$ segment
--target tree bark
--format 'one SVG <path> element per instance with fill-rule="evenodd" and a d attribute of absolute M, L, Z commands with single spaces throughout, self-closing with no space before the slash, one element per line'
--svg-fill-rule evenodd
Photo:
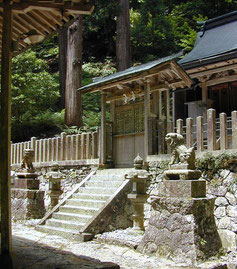
<path fill-rule="evenodd" d="M 68 28 L 67 53 L 67 61 L 66 76 L 65 99 L 65 123 L 69 126 L 78 126 L 78 127 L 82 126 L 82 109 L 81 94 L 76 90 L 81 86 L 82 68 L 82 47 L 83 43 L 82 32 L 83 32 L 82 25 L 83 25 L 82 20 L 82 15 L 79 15 L 77 20 Z"/>
<path fill-rule="evenodd" d="M 67 31 L 68 31 L 67 27 L 64 27 L 64 26 L 58 30 L 59 35 L 58 37 L 59 55 L 59 74 L 60 92 L 60 106 L 62 110 L 65 106 L 65 87 L 66 77 L 67 51 Z"/>
<path fill-rule="evenodd" d="M 120 10 L 119 14 L 117 18 L 116 31 L 116 57 L 117 67 L 118 71 L 121 71 L 130 67 L 131 65 L 131 55 L 130 34 L 130 26 L 129 5 L 129 0 L 119 0 L 119 4 Z"/>

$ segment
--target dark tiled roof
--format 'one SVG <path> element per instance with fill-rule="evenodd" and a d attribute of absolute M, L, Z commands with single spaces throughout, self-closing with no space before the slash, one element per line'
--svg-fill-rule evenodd
<path fill-rule="evenodd" d="M 237 56 L 237 11 L 236 11 L 208 20 L 203 24 L 202 31 L 198 33 L 197 39 L 193 50 L 189 53 L 182 59 L 178 63 L 186 69 L 189 68 L 226 59 L 229 59 Z"/>
<path fill-rule="evenodd" d="M 170 61 L 180 56 L 180 54 L 176 54 L 174 55 L 169 56 L 153 61 L 149 62 L 145 64 L 141 64 L 113 74 L 102 78 L 97 79 L 92 83 L 88 85 L 82 87 L 78 90 L 87 90 L 98 87 L 104 85 L 106 85 L 114 81 L 118 81 L 118 82 L 126 78 L 128 78 L 150 70 L 153 68 Z"/>

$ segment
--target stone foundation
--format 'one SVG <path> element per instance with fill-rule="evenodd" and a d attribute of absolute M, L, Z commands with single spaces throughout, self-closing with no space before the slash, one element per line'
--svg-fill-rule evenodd
<path fill-rule="evenodd" d="M 178 263 L 183 263 L 196 266 L 199 260 L 204 260 L 212 256 L 216 255 L 221 247 L 221 242 L 216 227 L 213 212 L 214 210 L 215 198 L 173 198 L 152 196 L 152 210 L 150 220 L 144 236 L 138 248 L 139 251 L 148 254 L 154 254 L 160 257 L 168 258 Z"/>

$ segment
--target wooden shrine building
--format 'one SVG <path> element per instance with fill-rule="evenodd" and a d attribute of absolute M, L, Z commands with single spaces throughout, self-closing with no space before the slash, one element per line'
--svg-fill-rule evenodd
<path fill-rule="evenodd" d="M 158 152 L 164 151 L 164 143 L 158 142 L 163 139 L 160 134 L 168 130 L 172 131 L 171 97 L 176 88 L 188 88 L 192 86 L 192 81 L 183 69 L 176 63 L 175 56 L 171 56 L 162 59 L 133 67 L 98 80 L 91 84 L 80 88 L 81 93 L 101 91 L 101 110 L 100 161 L 101 165 L 105 164 L 112 161 L 116 167 L 123 167 L 132 166 L 135 157 L 138 153 L 147 161 L 148 154 L 158 154 Z M 106 104 L 110 105 L 110 122 L 106 121 Z M 156 134 L 157 128 L 159 129 L 158 136 Z"/>
<path fill-rule="evenodd" d="M 196 86 L 191 89 L 184 91 L 175 92 L 175 106 L 174 117 L 175 119 L 182 118 L 182 119 L 190 117 L 195 118 L 202 115 L 205 119 L 207 109 L 211 108 L 215 109 L 217 114 L 224 112 L 229 116 L 232 111 L 237 110 L 237 11 L 205 21 L 201 30 L 198 34 L 196 42 L 192 51 L 179 61 L 179 64 L 185 69 L 188 74 L 195 82 Z"/>
<path fill-rule="evenodd" d="M 161 157 L 169 152 L 164 139 L 166 133 L 176 131 L 180 127 L 175 127 L 176 119 L 194 118 L 189 122 L 196 125 L 196 117 L 203 116 L 204 126 L 207 119 L 207 109 L 214 108 L 218 114 L 224 111 L 229 118 L 232 111 L 237 109 L 237 11 L 203 22 L 202 31 L 198 34 L 194 49 L 180 60 L 177 55 L 168 57 L 131 68 L 97 80 L 91 84 L 80 88 L 81 93 L 100 91 L 102 107 L 100 145 L 100 161 L 101 165 L 112 162 L 115 167 L 122 167 L 131 166 L 134 158 L 139 153 L 147 163 L 156 156 Z M 106 103 L 110 108 L 110 121 L 106 120 Z M 193 127 L 190 127 L 190 132 L 194 134 L 191 140 L 197 139 L 197 133 L 192 131 Z M 205 130 L 203 139 L 207 139 L 207 130 Z M 218 148 L 215 141 L 213 148 Z"/>

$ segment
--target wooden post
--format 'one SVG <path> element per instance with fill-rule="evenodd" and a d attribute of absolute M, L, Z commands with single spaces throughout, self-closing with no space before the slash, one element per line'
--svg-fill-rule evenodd
<path fill-rule="evenodd" d="M 177 133 L 183 135 L 183 120 L 182 119 L 179 119 L 176 121 Z"/>
<path fill-rule="evenodd" d="M 86 159 L 90 159 L 91 157 L 91 133 L 87 133 L 86 136 Z"/>
<path fill-rule="evenodd" d="M 158 119 L 161 120 L 162 120 L 162 91 L 160 91 L 162 90 L 158 91 Z"/>
<path fill-rule="evenodd" d="M 145 83 L 144 92 L 144 162 L 147 162 L 147 159 L 149 151 L 149 125 L 148 120 L 150 113 L 150 82 L 148 79 Z"/>
<path fill-rule="evenodd" d="M 98 132 L 96 131 L 97 132 L 93 132 L 92 135 L 92 159 L 96 159 L 98 156 Z"/>
<path fill-rule="evenodd" d="M 207 112 L 207 128 L 208 146 L 208 151 L 212 151 L 216 149 L 216 113 L 215 109 L 208 109 Z"/>
<path fill-rule="evenodd" d="M 70 160 L 71 156 L 70 151 L 70 143 L 71 145 L 70 137 L 71 136 L 67 135 L 65 140 L 65 144 L 66 156 L 65 160 Z"/>
<path fill-rule="evenodd" d="M 49 150 L 49 148 L 47 144 L 47 139 L 43 139 L 43 156 L 42 161 L 45 162 L 47 161 L 47 153 Z M 50 161 L 49 159 L 48 161 Z"/>
<path fill-rule="evenodd" d="M 80 136 L 78 133 L 76 136 L 76 144 L 75 155 L 75 159 L 78 160 L 80 159 Z"/>
<path fill-rule="evenodd" d="M 203 128 L 203 124 L 204 120 L 203 116 L 199 116 L 196 118 L 197 130 L 197 151 L 199 152 L 204 151 L 203 134 L 204 134 L 203 131 L 204 131 Z"/>
<path fill-rule="evenodd" d="M 81 135 L 81 159 L 86 159 L 86 135 L 87 134 L 83 133 Z"/>
<path fill-rule="evenodd" d="M 35 149 L 35 162 L 39 162 L 39 140 L 36 140 Z"/>
<path fill-rule="evenodd" d="M 227 128 L 227 117 L 226 113 L 220 113 L 220 148 L 221 150 L 225 150 L 228 149 L 228 145 Z"/>
<path fill-rule="evenodd" d="M 59 135 L 56 139 L 56 157 L 55 161 L 59 161 L 60 159 L 60 138 Z"/>
<path fill-rule="evenodd" d="M 237 147 L 237 111 L 232 111 L 231 115 L 232 127 L 232 149 L 236 149 Z"/>
<path fill-rule="evenodd" d="M 105 92 L 101 92 L 101 134 L 100 139 L 101 137 L 100 150 L 100 164 L 102 165 L 106 164 L 107 149 L 106 148 L 106 94 Z"/>
<path fill-rule="evenodd" d="M 169 92 L 170 94 L 169 90 L 165 90 L 164 93 L 164 109 L 166 118 L 166 122 L 169 122 L 170 120 L 170 96 Z"/>
<path fill-rule="evenodd" d="M 186 121 L 186 144 L 187 148 L 193 147 L 193 119 L 191 118 L 187 118 Z"/>
<path fill-rule="evenodd" d="M 61 161 L 65 160 L 65 146 L 66 134 L 67 133 L 63 132 L 61 134 L 61 147 L 60 145 L 61 151 L 61 155 L 60 159 Z"/>
<path fill-rule="evenodd" d="M 10 181 L 10 148 L 11 134 L 10 130 L 11 124 L 11 65 L 12 53 L 11 49 L 12 45 L 12 10 L 10 5 L 10 1 L 4 1 L 3 4 L 2 41 L 2 48 L 1 71 L 1 85 L 0 108 L 0 153 L 0 171 L 1 203 L 1 263 L 3 268 L 13 268 L 12 264 L 11 255 L 11 246 L 12 242 L 11 235 L 11 210 Z"/>

